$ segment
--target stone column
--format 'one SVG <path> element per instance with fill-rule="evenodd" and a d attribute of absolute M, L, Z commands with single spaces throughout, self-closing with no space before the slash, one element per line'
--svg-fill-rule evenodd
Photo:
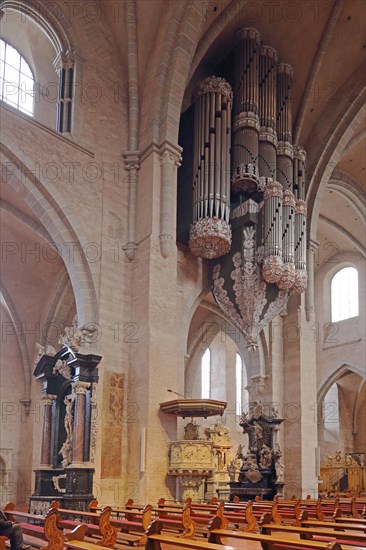
<path fill-rule="evenodd" d="M 58 77 L 58 87 L 57 110 L 57 131 L 60 133 L 70 133 L 72 129 L 72 116 L 75 69 L 75 60 L 72 53 L 68 53 L 67 55 L 59 54 L 54 62 L 54 66 Z"/>
<path fill-rule="evenodd" d="M 86 391 L 90 388 L 90 383 L 78 381 L 73 384 L 73 392 L 76 396 L 74 408 L 73 440 L 72 449 L 72 464 L 74 465 L 84 463 L 84 442 L 85 420 Z"/>
<path fill-rule="evenodd" d="M 42 395 L 43 407 L 43 427 L 42 432 L 41 455 L 41 467 L 51 467 L 51 445 L 52 423 L 52 405 L 53 401 L 57 399 L 57 395 L 47 394 Z"/>
<path fill-rule="evenodd" d="M 175 240 L 175 213 L 172 212 L 172 206 L 175 190 L 177 173 L 177 169 L 180 165 L 181 157 L 180 152 L 181 151 L 169 144 L 165 144 L 162 149 L 160 158 L 161 166 L 161 194 L 160 217 L 160 233 L 159 237 L 161 253 L 163 258 L 167 258 L 170 253 Z"/>
<path fill-rule="evenodd" d="M 309 323 L 315 320 L 314 295 L 314 257 L 317 252 L 319 247 L 319 243 L 310 239 L 307 254 L 307 260 L 308 282 L 307 288 L 305 292 L 305 305 L 306 319 Z"/>

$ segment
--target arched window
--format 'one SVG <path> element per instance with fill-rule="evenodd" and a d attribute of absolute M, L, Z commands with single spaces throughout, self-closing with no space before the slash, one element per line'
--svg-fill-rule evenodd
<path fill-rule="evenodd" d="M 34 77 L 29 65 L 16 49 L 0 38 L 0 76 L 1 100 L 28 115 L 33 116 L 34 112 Z"/>
<path fill-rule="evenodd" d="M 332 323 L 353 317 L 358 316 L 359 312 L 358 297 L 358 271 L 353 267 L 345 267 L 337 272 L 334 276 L 331 283 L 331 317 Z"/>
<path fill-rule="evenodd" d="M 236 414 L 241 416 L 242 410 L 246 408 L 249 402 L 249 395 L 246 389 L 247 385 L 247 375 L 245 365 L 239 353 L 236 353 Z"/>
<path fill-rule="evenodd" d="M 211 355 L 210 350 L 208 347 L 202 357 L 201 366 L 201 396 L 204 400 L 204 398 L 210 398 L 211 366 Z"/>

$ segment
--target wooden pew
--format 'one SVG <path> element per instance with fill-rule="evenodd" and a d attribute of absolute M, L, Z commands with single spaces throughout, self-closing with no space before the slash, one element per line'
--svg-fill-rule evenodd
<path fill-rule="evenodd" d="M 198 550 L 234 550 L 234 548 L 230 546 L 223 546 L 205 541 L 200 540 L 196 540 L 164 534 L 162 532 L 163 524 L 157 520 L 154 520 L 150 525 L 146 534 L 147 538 L 145 550 L 162 550 L 161 543 L 167 544 L 174 547 L 183 547 Z"/>
<path fill-rule="evenodd" d="M 84 540 L 85 535 L 87 535 L 88 529 L 87 524 L 81 524 L 71 532 L 66 535 L 65 549 L 70 550 L 105 550 L 106 547 L 96 543 L 95 541 L 92 542 Z"/>
<path fill-rule="evenodd" d="M 305 500 L 301 500 L 300 505 L 301 509 L 302 509 L 306 510 L 308 514 L 308 518 L 316 518 L 321 521 L 325 520 L 324 514 L 322 508 L 322 499 L 320 496 L 317 500 L 306 498 Z"/>
<path fill-rule="evenodd" d="M 359 525 L 366 525 L 366 518 L 358 517 L 357 518 L 351 517 L 346 517 L 342 516 L 340 512 L 333 518 L 335 523 L 347 523 Z"/>
<path fill-rule="evenodd" d="M 34 521 L 36 520 L 38 524 L 32 524 L 24 521 L 19 522 L 23 532 L 25 541 L 33 546 L 43 548 L 47 548 L 47 550 L 63 550 L 65 539 L 63 532 L 58 527 L 58 514 L 56 509 L 51 508 L 45 516 L 40 516 L 16 510 L 14 503 L 9 503 L 5 506 L 4 512 L 9 521 L 15 521 L 15 517 Z M 30 535 L 33 540 L 28 540 L 26 535 Z M 32 538 L 40 539 L 40 544 Z M 49 541 L 47 545 L 42 543 L 41 541 Z"/>
<path fill-rule="evenodd" d="M 270 535 L 274 532 L 280 531 L 286 534 L 298 534 L 301 539 L 312 540 L 326 540 L 330 541 L 334 539 L 340 544 L 362 546 L 366 546 L 366 535 L 355 533 L 348 533 L 337 531 L 333 529 L 314 528 L 293 526 L 265 523 L 261 525 L 261 533 Z"/>
<path fill-rule="evenodd" d="M 196 533 L 196 522 L 192 519 L 191 514 L 191 504 L 186 504 L 182 510 L 176 508 L 172 508 L 156 509 L 159 516 L 153 520 L 162 524 L 164 529 L 175 529 L 182 530 L 179 536 L 183 538 L 193 538 Z"/>
<path fill-rule="evenodd" d="M 330 517 L 332 518 L 336 512 L 336 511 L 338 507 L 339 501 L 338 497 L 334 499 L 322 499 L 321 502 L 321 507 L 324 518 L 325 519 Z"/>
<path fill-rule="evenodd" d="M 226 530 L 219 528 L 219 521 L 215 520 L 211 524 L 209 532 L 209 542 L 217 543 L 221 543 L 223 538 L 234 538 L 243 541 L 256 541 L 261 543 L 263 550 L 282 550 L 288 548 L 292 549 L 296 548 L 301 549 L 312 549 L 341 550 L 341 546 L 337 543 L 333 543 L 298 539 L 275 536 L 271 536 L 267 534 L 259 533 L 247 533 L 239 531 Z"/>
<path fill-rule="evenodd" d="M 344 518 L 344 522 L 325 522 L 327 521 L 322 522 L 318 520 L 309 520 L 301 521 L 301 527 L 310 527 L 331 529 L 338 530 L 338 531 L 351 530 L 357 531 L 359 533 L 366 533 L 366 524 L 362 524 L 354 523 L 347 521 L 354 518 Z"/>
<path fill-rule="evenodd" d="M 293 500 L 279 500 L 275 497 L 274 501 L 277 499 L 279 516 L 280 515 L 283 522 L 289 523 L 293 525 L 300 525 L 301 521 L 308 518 L 308 511 L 301 507 L 301 499 Z"/>
<path fill-rule="evenodd" d="M 216 516 L 223 518 L 223 528 L 228 528 L 230 521 L 239 526 L 239 524 L 244 524 L 246 532 L 255 530 L 257 524 L 252 509 L 252 502 L 248 503 L 241 503 L 245 506 L 240 507 L 240 515 L 231 515 L 225 510 L 226 504 L 225 502 L 218 503 L 217 498 L 213 497 L 210 504 L 192 503 L 191 499 L 187 499 L 187 503 L 191 502 L 191 517 L 196 523 L 198 528 L 201 526 L 207 526 L 212 519 Z M 159 509 L 163 510 L 159 515 L 160 517 L 164 517 L 164 512 L 168 507 L 165 503 L 165 499 L 159 499 Z M 181 505 L 176 505 L 173 510 L 178 510 Z M 200 530 L 201 534 L 207 535 L 207 532 Z"/>
<path fill-rule="evenodd" d="M 76 517 L 82 519 L 73 520 L 65 519 L 61 519 L 57 522 L 60 527 L 72 530 L 82 524 L 86 526 L 88 535 L 99 535 L 103 539 L 99 542 L 101 546 L 112 548 L 114 547 L 117 539 L 117 529 L 111 525 L 110 519 L 111 517 L 111 508 L 107 506 L 102 510 L 101 514 L 69 509 L 61 509 L 59 503 L 55 501 L 51 504 L 57 510 L 60 515 L 64 515 Z"/>
<path fill-rule="evenodd" d="M 257 521 L 261 519 L 264 514 L 269 514 L 272 518 L 273 523 L 282 524 L 282 518 L 278 510 L 278 498 L 276 498 L 272 501 L 262 501 L 256 497 L 252 504 L 252 514 Z M 231 515 L 225 512 L 225 517 L 231 521 L 235 524 L 235 518 L 237 514 L 243 513 L 242 511 L 246 509 L 246 507 L 250 501 L 246 502 L 241 502 L 239 509 L 238 504 L 234 504 L 236 512 L 231 512 L 235 515 Z M 231 506 L 227 509 L 233 509 Z M 226 504 L 225 507 L 226 510 Z"/>
<path fill-rule="evenodd" d="M 146 537 L 145 532 L 148 528 L 151 522 L 152 509 L 152 505 L 146 505 L 143 510 L 133 510 L 131 513 L 131 509 L 122 509 L 118 510 L 118 519 L 111 518 L 111 524 L 118 529 L 118 540 L 123 540 L 127 542 L 132 546 L 135 545 L 140 546 L 146 544 Z M 124 514 L 124 518 L 120 517 Z"/>

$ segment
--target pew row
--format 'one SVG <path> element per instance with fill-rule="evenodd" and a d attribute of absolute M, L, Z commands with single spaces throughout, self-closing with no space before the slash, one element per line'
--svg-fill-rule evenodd
<path fill-rule="evenodd" d="M 263 550 L 277 550 L 289 548 L 290 549 L 314 549 L 341 550 L 341 546 L 337 543 L 333 543 L 296 539 L 269 535 L 261 533 L 251 533 L 240 531 L 227 530 L 220 528 L 220 521 L 215 519 L 210 526 L 209 531 L 209 542 L 220 544 L 222 543 L 222 539 L 232 539 L 243 541 L 253 541 L 260 542 Z M 266 516 L 262 519 L 268 520 L 269 516 Z"/>
<path fill-rule="evenodd" d="M 58 526 L 58 514 L 56 509 L 50 509 L 46 516 L 40 516 L 16 510 L 14 503 L 8 503 L 5 508 L 4 512 L 9 521 L 16 521 L 16 518 L 29 521 L 20 521 L 19 523 L 22 528 L 25 543 L 30 544 L 34 547 L 45 548 L 48 550 L 63 550 L 65 540 L 65 536 Z M 28 522 L 30 521 L 37 521 L 37 524 Z M 30 540 L 27 536 L 33 537 Z"/>
<path fill-rule="evenodd" d="M 100 536 L 101 538 L 100 544 L 105 547 L 112 548 L 115 546 L 117 539 L 117 529 L 111 525 L 110 519 L 111 517 L 111 508 L 107 506 L 102 510 L 101 514 L 69 509 L 62 509 L 57 501 L 55 501 L 50 504 L 57 511 L 60 516 L 69 516 L 76 517 L 76 520 L 64 519 L 60 518 L 58 521 L 58 527 L 72 530 L 82 524 L 86 526 L 86 534 L 90 536 Z"/>
<path fill-rule="evenodd" d="M 318 520 L 309 520 L 301 521 L 300 527 L 311 527 L 331 529 L 338 530 L 338 531 L 351 530 L 366 534 L 366 524 L 360 524 L 348 521 L 346 521 L 354 518 L 344 518 L 344 522 L 325 522 L 327 521 L 322 522 Z"/>
<path fill-rule="evenodd" d="M 328 528 L 304 527 L 271 524 L 264 522 L 261 526 L 261 533 L 268 535 L 280 531 L 284 534 L 297 534 L 301 539 L 317 541 L 333 541 L 340 544 L 365 547 L 366 545 L 366 535 L 358 533 L 351 533 Z"/>

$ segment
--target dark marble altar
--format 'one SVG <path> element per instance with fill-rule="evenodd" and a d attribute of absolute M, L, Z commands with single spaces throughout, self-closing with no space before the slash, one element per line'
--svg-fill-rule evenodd
<path fill-rule="evenodd" d="M 277 412 L 273 408 L 265 415 L 261 402 L 254 402 L 250 406 L 248 415 L 243 412 L 238 423 L 243 429 L 243 433 L 248 434 L 249 444 L 247 453 L 243 455 L 243 445 L 239 445 L 236 457 L 242 460 L 238 481 L 230 481 L 231 496 L 237 495 L 242 500 L 253 500 L 257 495 L 266 500 L 272 500 L 276 494 L 281 494 L 284 485 L 282 455 L 280 447 L 276 440 L 276 434 L 283 419 L 279 418 Z"/>

